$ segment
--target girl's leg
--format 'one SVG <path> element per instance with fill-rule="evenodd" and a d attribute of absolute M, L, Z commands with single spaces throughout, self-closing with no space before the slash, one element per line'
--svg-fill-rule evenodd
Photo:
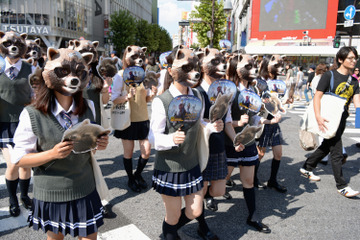
<path fill-rule="evenodd" d="M 19 169 L 16 165 L 11 163 L 9 149 L 7 148 L 2 148 L 1 150 L 5 159 L 7 167 L 5 173 L 5 177 L 7 188 L 7 189 L 9 196 L 9 211 L 10 215 L 15 217 L 19 215 L 20 211 L 18 199 L 16 194 L 17 192 L 17 188 L 19 180 Z"/>
<path fill-rule="evenodd" d="M 141 155 L 139 158 L 137 168 L 134 174 L 136 182 L 141 188 L 146 189 L 148 185 L 141 175 L 141 174 L 147 163 L 150 155 L 151 147 L 151 146 L 148 140 L 146 139 L 144 140 L 139 140 Z"/>
<path fill-rule="evenodd" d="M 96 232 L 94 233 L 93 233 L 89 235 L 86 237 L 78 237 L 79 240 L 96 240 L 97 238 L 97 232 Z"/>
<path fill-rule="evenodd" d="M 255 166 L 254 181 L 254 186 L 257 188 L 266 188 L 266 185 L 258 179 L 257 175 L 260 164 L 260 162 L 264 156 L 266 152 L 266 147 L 261 147 L 257 146 L 259 160 Z"/>
<path fill-rule="evenodd" d="M 164 239 L 167 240 L 175 240 L 177 237 L 178 224 L 180 216 L 181 216 L 181 206 L 182 204 L 181 197 L 175 197 L 164 195 L 162 194 L 161 196 L 164 203 L 166 213 L 162 228 L 163 232 Z M 185 215 L 185 210 L 184 213 Z"/>
<path fill-rule="evenodd" d="M 140 188 L 138 184 L 136 183 L 135 178 L 133 174 L 132 157 L 133 156 L 134 142 L 133 140 L 128 140 L 122 139 L 123 149 L 124 147 L 123 161 L 125 170 L 128 176 L 128 185 L 132 191 L 133 190 L 135 192 L 140 192 Z"/>
<path fill-rule="evenodd" d="M 56 234 L 53 232 L 49 231 L 45 232 L 47 233 L 47 240 L 60 240 L 64 239 L 64 235 L 63 234 L 59 232 L 60 233 Z"/>
<path fill-rule="evenodd" d="M 277 179 L 277 174 L 280 166 L 280 162 L 282 155 L 282 145 L 275 145 L 277 146 L 272 146 L 273 156 L 273 158 L 271 168 L 271 174 L 270 178 L 268 182 L 268 187 L 276 189 L 279 192 L 284 193 L 287 191 L 286 187 L 283 186 L 278 184 Z"/>

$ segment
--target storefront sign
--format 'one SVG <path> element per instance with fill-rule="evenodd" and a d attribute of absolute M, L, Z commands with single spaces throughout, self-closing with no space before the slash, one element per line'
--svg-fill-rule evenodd
<path fill-rule="evenodd" d="M 2 24 L 1 26 L 1 30 L 5 32 L 8 31 L 14 31 L 20 33 L 26 33 L 30 35 L 50 35 L 51 31 L 51 27 L 50 26 L 34 25 L 18 25 Z"/>

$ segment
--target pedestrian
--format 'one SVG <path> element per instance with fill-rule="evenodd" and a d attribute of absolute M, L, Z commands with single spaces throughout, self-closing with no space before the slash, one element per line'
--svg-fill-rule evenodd
<path fill-rule="evenodd" d="M 123 130 L 114 130 L 114 137 L 121 139 L 124 150 L 123 159 L 124 167 L 128 177 L 128 187 L 135 192 L 139 192 L 143 189 L 146 189 L 148 185 L 141 174 L 143 171 L 148 161 L 150 154 L 151 146 L 148 140 L 149 126 L 149 118 L 147 108 L 147 103 L 151 101 L 154 96 L 156 96 L 157 89 L 154 85 L 150 91 L 147 91 L 142 83 L 135 87 L 126 86 L 123 80 L 123 72 L 127 67 L 136 66 L 140 66 L 144 68 L 144 64 L 146 48 L 141 48 L 133 45 L 127 47 L 123 57 L 123 70 L 116 74 L 113 80 L 113 88 L 111 98 L 113 104 L 120 104 L 129 101 L 130 105 L 131 113 L 130 117 L 131 125 L 127 128 Z M 139 157 L 136 171 L 133 174 L 133 164 L 132 160 L 135 141 L 139 141 L 141 154 Z M 126 89 L 127 95 L 121 95 L 124 88 Z"/>
<path fill-rule="evenodd" d="M 27 34 L 19 34 L 11 31 L 5 33 L 0 31 L 0 52 L 5 56 L 5 65 L 4 72 L 0 76 L 0 129 L 1 133 L 0 138 L 0 147 L 6 162 L 5 180 L 9 197 L 9 211 L 10 215 L 15 217 L 20 214 L 19 202 L 16 193 L 19 184 L 21 194 L 20 199 L 26 209 L 31 209 L 32 202 L 28 195 L 31 175 L 31 168 L 27 167 L 20 167 L 11 163 L 8 145 L 14 146 L 13 138 L 16 129 L 19 123 L 19 116 L 25 105 L 30 104 L 32 96 L 32 90 L 29 82 L 28 77 L 36 68 L 27 63 L 22 61 L 21 58 L 26 52 L 27 47 L 25 41 Z M 4 46 L 3 42 L 6 42 L 6 47 Z"/>
<path fill-rule="evenodd" d="M 298 66 L 298 71 L 296 75 L 297 75 L 296 84 L 295 93 L 296 97 L 297 95 L 296 100 L 300 101 L 302 97 L 302 87 L 304 83 L 304 77 L 303 68 L 302 66 Z"/>
<path fill-rule="evenodd" d="M 196 140 L 200 130 L 200 120 L 203 124 L 208 125 L 218 132 L 222 130 L 223 125 L 215 123 L 213 124 L 207 123 L 200 118 L 197 122 L 188 129 L 184 130 L 175 128 L 170 123 L 167 117 L 171 100 L 175 97 L 182 95 L 193 95 L 201 99 L 200 93 L 195 89 L 189 88 L 198 82 L 200 74 L 194 69 L 198 64 L 198 58 L 190 49 L 179 49 L 178 47 L 173 50 L 165 80 L 171 87 L 165 87 L 165 92 L 154 99 L 152 105 L 150 138 L 156 151 L 153 178 L 153 187 L 161 196 L 165 206 L 166 215 L 162 225 L 164 239 L 169 240 L 178 238 L 177 230 L 192 220 L 200 216 L 203 211 L 203 180 L 200 170 Z M 207 225 L 203 225 L 199 224 L 198 232 L 206 233 L 209 231 Z M 186 64 L 186 72 L 192 77 L 189 80 L 182 67 L 182 64 Z M 182 208 L 183 199 L 186 207 Z"/>
<path fill-rule="evenodd" d="M 306 84 L 304 91 L 304 96 L 305 94 L 306 103 L 304 104 L 308 105 L 310 102 L 308 94 L 309 90 L 310 92 L 310 93 L 313 99 L 312 87 L 311 89 L 311 83 L 315 75 L 315 71 L 316 67 L 315 65 L 310 65 L 308 72 L 308 76 Z"/>
<path fill-rule="evenodd" d="M 227 131 L 227 136 L 225 139 L 225 145 L 228 168 L 228 174 L 226 179 L 230 181 L 231 173 L 236 166 L 240 169 L 240 179 L 242 183 L 244 197 L 248 211 L 248 215 L 246 223 L 250 226 L 254 227 L 257 231 L 265 233 L 270 233 L 271 231 L 269 227 L 262 222 L 256 211 L 256 197 L 254 183 L 255 166 L 257 165 L 259 160 L 256 146 L 255 139 L 245 146 L 244 151 L 236 151 L 233 144 L 234 135 Z M 236 133 L 241 132 L 244 127 L 249 123 L 253 123 L 253 125 L 257 125 L 261 118 L 249 110 L 239 108 L 238 98 L 241 91 L 246 89 L 247 90 L 255 93 L 254 87 L 250 85 L 254 78 L 248 73 L 251 73 L 254 67 L 254 63 L 250 60 L 251 56 L 244 54 L 231 58 L 228 73 L 229 79 L 235 83 L 237 87 L 237 93 L 231 107 L 231 115 L 234 129 Z M 243 58 L 246 63 L 244 64 L 239 64 Z"/>
<path fill-rule="evenodd" d="M 146 67 L 146 71 L 152 71 L 158 73 L 156 72 L 160 72 L 160 68 L 156 62 L 156 61 L 155 57 L 151 56 L 148 59 L 148 63 Z"/>
<path fill-rule="evenodd" d="M 355 68 L 352 76 L 355 77 L 360 83 L 360 79 L 359 81 L 360 78 L 360 75 L 359 68 Z"/>
<path fill-rule="evenodd" d="M 29 224 L 35 230 L 42 229 L 47 235 L 47 239 L 63 239 L 66 234 L 83 239 L 96 240 L 98 229 L 103 223 L 102 206 L 100 198 L 95 186 L 95 182 L 90 152 L 76 154 L 72 152 L 74 141 L 62 141 L 63 132 L 73 125 L 86 119 L 96 120 L 93 102 L 84 100 L 82 96 L 82 90 L 88 80 L 88 73 L 85 67 L 91 60 L 92 54 L 86 53 L 81 57 L 75 50 L 67 49 L 56 50 L 51 47 L 48 51 L 48 60 L 45 66 L 43 76 L 46 83 L 39 90 L 39 94 L 34 103 L 23 110 L 20 116 L 20 121 L 14 137 L 15 148 L 12 153 L 12 163 L 20 167 L 30 167 L 34 169 L 34 196 L 32 208 L 28 218 Z M 77 78 L 72 76 L 72 88 L 66 88 L 61 85 L 56 85 L 55 81 L 63 81 L 53 72 L 61 67 L 61 61 L 75 63 L 70 68 L 70 72 L 81 71 Z M 108 136 L 103 136 L 97 139 L 97 150 L 104 150 L 108 143 Z M 73 84 L 77 82 L 82 84 Z"/>
<path fill-rule="evenodd" d="M 287 108 L 292 110 L 294 98 L 294 93 L 295 89 L 296 81 L 294 78 L 294 72 L 291 64 L 287 64 L 286 67 L 286 78 L 285 82 L 287 87 L 286 92 L 284 98 L 283 104 L 287 104 Z"/>
<path fill-rule="evenodd" d="M 356 108 L 360 107 L 360 102 L 359 85 L 357 80 L 351 76 L 358 58 L 358 53 L 354 47 L 343 47 L 336 53 L 336 61 L 338 68 L 324 73 L 317 86 L 315 95 L 314 96 L 314 105 L 315 115 L 320 131 L 326 131 L 326 124 L 329 120 L 322 117 L 320 113 L 321 105 L 320 101 L 324 93 L 330 90 L 333 93 L 346 98 L 347 99 L 341 119 L 340 124 L 335 136 L 329 139 L 324 139 L 319 147 L 307 158 L 300 171 L 307 178 L 314 181 L 320 181 L 320 177 L 314 174 L 313 171 L 321 160 L 330 152 L 333 173 L 338 191 L 342 195 L 346 197 L 353 197 L 360 194 L 360 192 L 352 189 L 348 184 L 343 175 L 342 168 L 343 155 L 342 152 L 342 142 L 341 138 L 346 126 L 346 120 L 349 115 L 348 110 L 349 104 L 353 101 Z M 332 77 L 333 75 L 333 85 L 331 88 Z M 352 82 L 348 82 L 349 78 Z"/>

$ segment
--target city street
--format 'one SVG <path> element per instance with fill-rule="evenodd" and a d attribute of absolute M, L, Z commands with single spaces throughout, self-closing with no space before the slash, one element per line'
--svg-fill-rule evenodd
<path fill-rule="evenodd" d="M 314 183 L 300 175 L 299 170 L 309 152 L 304 151 L 299 144 L 298 134 L 300 118 L 305 109 L 304 99 L 285 114 L 280 124 L 285 142 L 283 149 L 283 157 L 278 176 L 281 183 L 289 189 L 285 195 L 270 189 L 257 190 L 257 210 L 263 221 L 273 231 L 269 234 L 259 233 L 246 224 L 247 210 L 243 196 L 241 183 L 239 179 L 239 169 L 234 170 L 233 177 L 237 185 L 233 188 L 229 189 L 234 199 L 227 200 L 222 197 L 216 198 L 219 209 L 216 213 L 206 209 L 205 214 L 211 230 L 224 240 L 251 239 L 359 239 L 360 232 L 360 202 L 360 198 L 348 199 L 337 193 L 330 163 L 325 166 L 320 164 L 314 172 L 321 177 L 321 181 Z M 128 190 L 127 185 L 127 179 L 122 162 L 122 150 L 121 141 L 111 136 L 107 150 L 97 152 L 96 156 L 110 190 L 113 219 L 105 219 L 105 223 L 100 229 L 99 239 L 151 239 L 156 240 L 162 238 L 162 224 L 165 212 L 160 195 L 150 188 L 138 194 Z M 22 208 L 22 214 L 16 218 L 10 217 L 8 213 L 8 200 L 4 176 L 6 166 L 0 154 L 0 238 L 4 240 L 25 239 L 43 239 L 47 237 L 40 231 L 36 232 L 26 226 L 26 211 Z M 347 162 L 343 167 L 343 174 L 354 190 L 360 190 L 359 150 L 354 144 L 360 141 L 360 129 L 354 129 L 355 118 L 353 105 L 351 105 L 351 115 L 348 120 L 348 126 L 343 136 L 343 143 L 349 156 Z M 196 233 L 197 221 L 193 221 L 178 231 L 182 240 L 200 239 Z M 264 183 L 269 178 L 272 155 L 270 150 L 265 156 L 260 166 L 259 177 Z M 150 186 L 154 160 L 154 149 L 143 176 Z M 134 169 L 140 153 L 136 144 L 137 150 L 134 155 Z"/>

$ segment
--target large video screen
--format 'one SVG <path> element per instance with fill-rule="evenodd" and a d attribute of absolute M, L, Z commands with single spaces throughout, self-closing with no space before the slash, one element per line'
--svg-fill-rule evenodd
<path fill-rule="evenodd" d="M 326 23 L 328 0 L 261 0 L 260 8 L 260 12 L 259 31 L 276 31 L 291 30 L 314 29 L 326 29 Z"/>
<path fill-rule="evenodd" d="M 336 22 L 338 6 L 338 0 L 253 0 L 252 5 L 251 38 L 266 39 L 281 39 L 287 37 L 302 38 L 304 30 L 309 30 L 309 36 L 315 38 L 326 38 L 335 35 L 336 27 Z"/>

